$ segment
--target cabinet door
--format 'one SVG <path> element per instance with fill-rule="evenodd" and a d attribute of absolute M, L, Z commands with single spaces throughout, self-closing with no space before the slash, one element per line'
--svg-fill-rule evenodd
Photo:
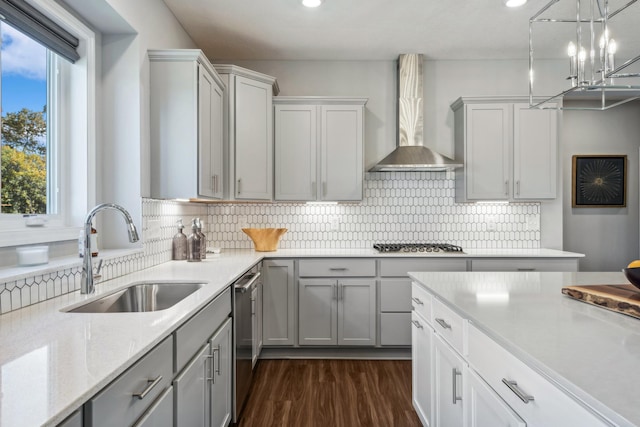
<path fill-rule="evenodd" d="M 376 284 L 375 280 L 367 279 L 339 279 L 337 284 L 338 318 L 338 345 L 351 345 L 374 346 L 376 343 Z"/>
<path fill-rule="evenodd" d="M 317 107 L 312 105 L 276 105 L 275 111 L 275 200 L 307 201 L 316 200 L 317 192 L 316 170 L 317 156 Z"/>
<path fill-rule="evenodd" d="M 232 402 L 232 321 L 230 318 L 222 325 L 210 340 L 210 346 L 212 354 L 211 363 L 211 378 L 210 382 L 211 388 L 210 392 L 211 414 L 211 427 L 225 427 L 231 422 Z"/>
<path fill-rule="evenodd" d="M 509 198 L 510 177 L 511 111 L 510 104 L 471 104 L 464 106 L 466 112 L 465 159 L 466 198 L 470 200 L 503 200 Z"/>
<path fill-rule="evenodd" d="M 235 83 L 235 199 L 271 200 L 272 196 L 273 168 L 272 101 L 272 89 L 271 85 L 240 76 L 236 76 Z"/>
<path fill-rule="evenodd" d="M 174 411 L 174 402 L 173 387 L 169 387 L 152 405 L 147 411 L 132 427 L 173 427 Z"/>
<path fill-rule="evenodd" d="M 412 375 L 413 405 L 423 425 L 427 427 L 432 426 L 434 418 L 433 410 L 434 406 L 433 401 L 433 372 L 432 368 L 433 352 L 433 332 L 425 320 L 414 312 L 411 316 L 412 322 Z"/>
<path fill-rule="evenodd" d="M 199 195 L 207 197 L 221 199 L 223 195 L 224 184 L 223 179 L 223 121 L 223 111 L 224 93 L 223 88 L 219 86 L 210 74 L 201 65 L 199 69 L 198 82 L 198 182 Z"/>
<path fill-rule="evenodd" d="M 211 76 L 203 66 L 198 66 L 198 183 L 199 195 L 207 197 L 213 197 L 215 193 L 215 185 L 213 177 L 212 166 L 215 156 L 212 145 L 213 139 L 215 134 L 214 123 L 214 109 L 213 102 L 215 102 L 213 95 L 216 84 Z"/>
<path fill-rule="evenodd" d="M 466 420 L 464 425 L 467 427 L 483 427 L 487 426 L 496 427 L 526 427 L 526 423 L 488 386 L 484 382 L 473 370 L 466 368 L 465 377 L 465 390 L 464 390 L 466 414 L 465 415 Z"/>
<path fill-rule="evenodd" d="M 557 139 L 557 110 L 545 110 L 529 109 L 528 104 L 514 104 L 514 137 L 513 170 L 514 176 L 513 199 L 552 199 L 556 197 L 557 170 L 557 152 L 558 148 Z"/>
<path fill-rule="evenodd" d="M 201 348 L 201 349 L 182 372 L 177 376 L 173 383 L 175 396 L 175 412 L 174 414 L 176 426 L 203 426 L 208 425 L 210 417 L 210 400 L 209 392 L 210 362 L 211 355 L 209 343 Z"/>
<path fill-rule="evenodd" d="M 463 388 L 463 362 L 460 356 L 436 334 L 434 334 L 434 380 L 435 390 L 434 425 L 438 427 L 459 426 L 463 426 L 463 402 L 462 398 Z"/>
<path fill-rule="evenodd" d="M 321 194 L 317 199 L 331 201 L 339 201 L 362 200 L 363 182 L 363 106 L 331 106 L 323 105 L 321 109 Z"/>
<path fill-rule="evenodd" d="M 337 280 L 333 279 L 299 279 L 299 345 L 337 345 Z"/>
<path fill-rule="evenodd" d="M 291 346 L 295 344 L 295 316 L 294 279 L 294 260 L 268 260 L 263 262 L 263 281 L 262 285 L 263 293 L 263 346 Z"/>

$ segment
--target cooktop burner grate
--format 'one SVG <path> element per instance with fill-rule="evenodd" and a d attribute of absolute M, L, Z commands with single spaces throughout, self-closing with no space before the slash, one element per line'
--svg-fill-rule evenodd
<path fill-rule="evenodd" d="M 372 247 L 380 252 L 423 252 L 427 253 L 432 252 L 452 252 L 463 253 L 462 247 L 446 243 L 392 243 L 390 244 L 374 244 Z"/>

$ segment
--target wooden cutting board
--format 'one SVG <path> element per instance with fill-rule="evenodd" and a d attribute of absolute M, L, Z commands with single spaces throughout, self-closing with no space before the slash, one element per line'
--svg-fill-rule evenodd
<path fill-rule="evenodd" d="M 632 285 L 627 284 L 625 285 L 596 285 L 570 286 L 562 288 L 562 293 L 570 297 L 581 301 L 635 317 L 640 319 L 640 290 Z"/>

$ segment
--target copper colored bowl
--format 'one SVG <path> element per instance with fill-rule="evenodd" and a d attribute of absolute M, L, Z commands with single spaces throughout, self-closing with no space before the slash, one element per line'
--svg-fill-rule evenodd
<path fill-rule="evenodd" d="M 632 285 L 639 289 L 640 289 L 640 268 L 623 268 L 622 270 L 624 273 L 626 277 Z"/>

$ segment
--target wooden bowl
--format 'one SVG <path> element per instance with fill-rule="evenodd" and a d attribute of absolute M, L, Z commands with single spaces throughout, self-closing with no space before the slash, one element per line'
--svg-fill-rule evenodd
<path fill-rule="evenodd" d="M 624 268 L 622 269 L 626 277 L 632 285 L 639 289 L 640 289 L 640 268 Z"/>
<path fill-rule="evenodd" d="M 276 251 L 277 249 L 278 243 L 281 237 L 287 230 L 286 228 L 242 228 L 242 231 L 252 239 L 256 251 L 265 252 Z"/>

